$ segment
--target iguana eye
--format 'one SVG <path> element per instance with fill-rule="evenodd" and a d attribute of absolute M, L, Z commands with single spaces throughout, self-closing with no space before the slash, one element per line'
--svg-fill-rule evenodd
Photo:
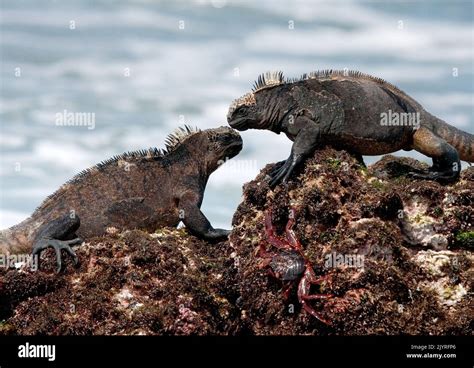
<path fill-rule="evenodd" d="M 235 139 L 232 136 L 228 135 L 227 135 L 223 137 L 223 142 L 227 144 L 228 143 L 232 142 Z"/>
<path fill-rule="evenodd" d="M 241 106 L 241 108 L 240 106 L 236 112 L 238 114 L 246 114 L 248 110 L 248 106 Z"/>

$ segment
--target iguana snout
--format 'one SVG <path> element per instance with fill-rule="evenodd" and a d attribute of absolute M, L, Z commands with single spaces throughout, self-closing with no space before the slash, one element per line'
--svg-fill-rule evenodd
<path fill-rule="evenodd" d="M 236 156 L 241 150 L 243 146 L 243 142 L 239 133 L 235 130 L 231 128 L 222 126 L 214 129 L 209 129 L 205 131 L 208 137 L 209 145 L 207 152 L 207 160 L 212 167 L 217 167 L 223 162 Z"/>
<path fill-rule="evenodd" d="M 244 131 L 250 128 L 258 129 L 258 125 L 261 120 L 255 108 L 248 106 L 244 105 L 239 107 L 235 110 L 233 112 L 229 112 L 228 117 L 228 123 L 231 127 L 240 131 Z"/>
<path fill-rule="evenodd" d="M 247 94 L 235 100 L 229 108 L 227 116 L 227 120 L 229 125 L 233 128 L 242 131 L 246 130 L 250 128 L 256 128 L 261 119 L 254 95 L 253 93 L 247 93 Z"/>

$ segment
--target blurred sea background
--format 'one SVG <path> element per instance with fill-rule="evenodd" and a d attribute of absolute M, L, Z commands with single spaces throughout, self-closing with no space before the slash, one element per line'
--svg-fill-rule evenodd
<path fill-rule="evenodd" d="M 10 226 L 29 216 L 45 197 L 78 172 L 116 154 L 126 151 L 151 147 L 163 147 L 167 134 L 185 123 L 202 128 L 226 125 L 226 112 L 231 101 L 248 91 L 259 74 L 268 70 L 283 70 L 286 76 L 293 77 L 318 69 L 354 69 L 386 79 L 414 97 L 429 111 L 451 124 L 474 134 L 473 88 L 474 54 L 473 2 L 469 0 L 415 1 L 321 1 L 245 0 L 183 1 L 134 0 L 124 1 L 100 0 L 1 0 L 0 30 L 1 76 L 0 129 L 1 160 L 0 169 L 0 229 Z M 285 159 L 289 154 L 292 143 L 283 135 L 254 130 L 241 133 L 245 142 L 242 153 L 215 172 L 209 181 L 202 209 L 214 226 L 229 228 L 233 213 L 240 202 L 242 184 L 254 178 L 265 164 Z M 95 129 L 55 125 L 56 114 L 65 111 L 95 113 Z M 400 152 L 427 162 L 432 161 L 416 152 Z M 378 157 L 366 157 L 366 163 L 374 162 Z"/>

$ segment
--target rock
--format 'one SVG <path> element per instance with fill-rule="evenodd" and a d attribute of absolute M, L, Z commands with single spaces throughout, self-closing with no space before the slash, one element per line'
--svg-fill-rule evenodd
<path fill-rule="evenodd" d="M 22 268 L 0 269 L 0 334 L 49 334 L 54 335 L 115 334 L 206 335 L 281 334 L 338 335 L 376 334 L 472 335 L 473 230 L 474 168 L 464 170 L 460 181 L 451 185 L 408 179 L 404 175 L 413 169 L 425 170 L 427 166 L 412 159 L 386 156 L 369 168 L 364 167 L 348 153 L 327 148 L 318 151 L 297 170 L 289 183 L 270 190 L 265 179 L 273 165 L 267 165 L 255 179 L 244 186 L 243 199 L 233 218 L 233 230 L 228 241 L 212 244 L 199 240 L 182 229 L 163 228 L 151 234 L 136 230 L 123 232 L 110 227 L 106 236 L 92 239 L 76 249 L 82 265 L 75 270 L 67 257 L 66 272 L 55 275 L 55 256 L 52 250 L 44 251 L 41 271 L 33 272 Z M 318 276 L 330 275 L 320 286 L 314 286 L 310 292 L 333 294 L 331 299 L 309 301 L 310 305 L 332 324 L 328 326 L 305 312 L 298 301 L 296 289 L 299 279 L 287 282 L 287 296 L 283 291 L 284 283 L 269 273 L 271 266 L 287 267 L 286 257 L 268 245 L 264 222 L 266 210 L 272 209 L 272 220 L 278 234 L 283 235 L 292 207 L 296 208 L 294 230 L 303 247 L 303 254 Z M 281 256 L 267 262 L 260 255 L 262 246 Z M 292 263 L 302 259 L 293 254 Z"/>
<path fill-rule="evenodd" d="M 411 159 L 387 156 L 366 170 L 348 153 L 327 148 L 315 153 L 293 177 L 287 186 L 280 185 L 272 192 L 264 179 L 274 165 L 268 165 L 255 180 L 244 186 L 244 198 L 233 218 L 234 229 L 229 240 L 234 249 L 240 287 L 240 307 L 245 313 L 244 326 L 255 334 L 347 334 L 471 334 L 472 314 L 467 312 L 472 299 L 468 294 L 472 287 L 473 256 L 467 240 L 473 227 L 474 167 L 464 170 L 461 181 L 452 185 L 442 185 L 435 182 L 414 180 L 403 177 L 409 171 L 426 169 L 426 165 Z M 288 220 L 290 205 L 297 208 L 295 231 L 303 246 L 305 257 L 309 260 L 318 276 L 330 275 L 330 281 L 312 289 L 312 293 L 329 293 L 335 295 L 332 299 L 309 302 L 333 325 L 329 327 L 303 311 L 296 295 L 297 282 L 294 282 L 287 300 L 282 293 L 283 282 L 269 274 L 267 266 L 262 269 L 257 250 L 262 243 L 268 248 L 264 227 L 265 210 L 272 209 L 272 220 L 281 235 Z"/>
<path fill-rule="evenodd" d="M 164 228 L 153 234 L 148 234 L 141 231 L 129 231 L 122 233 L 111 231 L 107 236 L 93 239 L 76 249 L 81 262 L 80 268 L 75 270 L 69 261 L 65 273 L 56 276 L 54 272 L 54 254 L 48 250 L 43 256 L 42 271 L 38 272 L 9 270 L 0 272 L 0 322 L 0 334 L 41 334 L 62 335 L 103 334 L 107 335 L 120 334 L 200 335 L 232 334 L 238 332 L 238 320 L 239 312 L 234 305 L 236 294 L 227 243 L 209 244 L 181 230 Z"/>

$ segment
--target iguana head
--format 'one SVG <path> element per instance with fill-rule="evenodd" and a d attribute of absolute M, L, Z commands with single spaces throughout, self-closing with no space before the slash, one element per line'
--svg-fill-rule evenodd
<path fill-rule="evenodd" d="M 228 127 L 224 127 L 202 130 L 186 126 L 179 128 L 167 137 L 166 142 L 166 154 L 171 154 L 174 152 L 183 152 L 183 150 L 190 153 L 199 163 L 204 163 L 209 173 L 217 169 L 223 163 L 227 160 L 237 155 L 241 150 L 243 145 L 241 135 L 235 130 Z"/>
<path fill-rule="evenodd" d="M 198 149 L 203 151 L 206 166 L 211 173 L 227 160 L 232 158 L 240 152 L 243 146 L 242 138 L 238 132 L 228 127 L 218 127 L 220 128 L 207 129 L 200 132 L 194 144 Z"/>
<path fill-rule="evenodd" d="M 238 130 L 243 131 L 250 128 L 255 129 L 269 129 L 275 121 L 280 112 L 277 107 L 277 102 L 275 98 L 275 94 L 274 87 L 285 84 L 285 80 L 282 72 L 268 72 L 259 76 L 253 87 L 252 91 L 233 101 L 229 109 L 227 117 L 228 122 L 231 127 Z"/>

